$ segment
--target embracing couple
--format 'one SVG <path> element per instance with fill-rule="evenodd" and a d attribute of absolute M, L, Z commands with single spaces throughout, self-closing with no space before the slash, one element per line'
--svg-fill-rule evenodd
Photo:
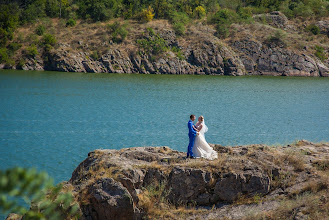
<path fill-rule="evenodd" d="M 204 135 L 208 130 L 207 125 L 206 127 L 203 115 L 198 118 L 198 122 L 195 124 L 193 123 L 196 118 L 195 115 L 191 115 L 188 123 L 189 135 L 188 133 L 189 138 L 189 142 L 187 154 L 187 158 L 204 158 L 212 160 L 218 158 L 218 156 L 217 152 L 212 149 L 206 141 L 205 139 L 205 135 Z"/>

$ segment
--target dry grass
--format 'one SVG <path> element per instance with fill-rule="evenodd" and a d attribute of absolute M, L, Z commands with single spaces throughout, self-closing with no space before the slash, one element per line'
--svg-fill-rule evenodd
<path fill-rule="evenodd" d="M 284 167 L 287 164 L 293 166 L 295 171 L 300 172 L 304 170 L 305 170 L 305 163 L 302 155 L 295 152 L 295 151 L 288 150 L 281 153 L 282 152 L 277 152 L 273 162 L 280 167 Z"/>
<path fill-rule="evenodd" d="M 170 191 L 166 187 L 166 183 L 159 184 L 157 183 L 144 188 L 143 191 L 138 196 L 139 200 L 138 207 L 144 211 L 145 211 L 147 219 L 185 219 L 189 216 L 206 213 L 204 212 L 208 211 L 204 209 L 198 209 L 195 207 L 189 207 L 185 205 L 179 206 L 175 206 L 169 202 L 166 198 Z"/>
<path fill-rule="evenodd" d="M 307 215 L 306 219 L 323 220 L 328 219 L 329 213 L 329 205 L 328 190 L 324 190 L 317 193 L 305 193 L 296 197 L 292 199 L 287 199 L 283 200 L 278 208 L 272 211 L 263 212 L 252 215 L 246 217 L 246 220 L 255 220 L 266 219 L 270 220 L 283 219 L 297 219 L 297 216 Z"/>

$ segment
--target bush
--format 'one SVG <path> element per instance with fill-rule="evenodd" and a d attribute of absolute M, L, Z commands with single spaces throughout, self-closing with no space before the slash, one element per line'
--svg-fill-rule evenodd
<path fill-rule="evenodd" d="M 17 4 L 0 4 L 0 47 L 6 45 L 8 41 L 13 39 L 14 34 L 13 34 L 18 24 L 19 16 L 19 9 Z"/>
<path fill-rule="evenodd" d="M 72 27 L 76 25 L 76 20 L 72 19 L 74 18 L 69 18 L 71 19 L 67 20 L 66 25 L 66 27 Z"/>
<path fill-rule="evenodd" d="M 18 69 L 22 69 L 22 68 L 25 64 L 26 63 L 24 59 L 20 59 L 18 63 L 17 62 L 17 67 Z"/>
<path fill-rule="evenodd" d="M 92 51 L 94 52 L 90 55 L 93 60 L 98 60 L 101 56 L 100 52 L 96 50 L 94 51 Z"/>
<path fill-rule="evenodd" d="M 171 49 L 173 53 L 174 52 L 179 60 L 185 60 L 186 59 L 183 54 L 180 48 L 179 48 L 175 46 L 174 45 Z"/>
<path fill-rule="evenodd" d="M 55 37 L 53 35 L 49 34 L 45 34 L 43 37 L 42 42 L 42 44 L 46 45 L 48 44 L 52 46 L 53 46 L 55 45 L 57 41 Z"/>
<path fill-rule="evenodd" d="M 194 11 L 194 16 L 199 19 L 200 19 L 204 18 L 206 14 L 206 10 L 201 6 L 199 6 L 195 8 Z"/>
<path fill-rule="evenodd" d="M 231 24 L 237 21 L 238 16 L 237 15 L 234 11 L 227 9 L 220 9 L 216 14 L 211 17 L 211 22 L 215 24 Z"/>
<path fill-rule="evenodd" d="M 327 58 L 325 55 L 324 48 L 320 46 L 316 45 L 315 47 L 316 53 L 315 51 L 315 56 L 316 56 L 322 61 L 326 60 Z"/>
<path fill-rule="evenodd" d="M 153 8 L 150 5 L 147 9 L 143 9 L 141 13 L 141 19 L 146 22 L 148 22 L 152 21 L 155 15 L 154 12 Z"/>
<path fill-rule="evenodd" d="M 306 31 L 310 32 L 315 35 L 318 35 L 320 32 L 320 28 L 314 24 L 310 24 L 312 25 L 308 25 L 306 28 Z"/>
<path fill-rule="evenodd" d="M 281 30 L 277 30 L 274 34 L 275 35 L 270 35 L 266 41 L 266 42 L 269 46 L 273 46 L 286 47 L 286 36 L 285 32 Z"/>
<path fill-rule="evenodd" d="M 185 25 L 183 23 L 179 22 L 180 23 L 176 23 L 173 25 L 173 29 L 174 29 L 176 34 L 181 36 L 182 35 L 186 34 L 185 33 L 185 29 L 186 31 Z"/>
<path fill-rule="evenodd" d="M 29 56 L 33 57 L 33 58 L 37 55 L 39 54 L 36 46 L 34 45 L 32 45 L 26 48 L 26 54 Z"/>
<path fill-rule="evenodd" d="M 189 23 L 190 19 L 188 15 L 186 13 L 182 12 L 172 11 L 169 16 L 169 21 L 170 19 L 171 23 L 175 24 L 176 23 L 181 23 L 185 25 Z"/>
<path fill-rule="evenodd" d="M 23 45 L 15 42 L 10 43 L 8 46 L 7 46 L 10 51 L 14 52 L 21 48 L 22 46 Z"/>
<path fill-rule="evenodd" d="M 34 169 L 12 168 L 4 171 L 0 170 L 0 193 L 1 197 L 0 202 L 0 212 L 12 212 L 24 215 L 23 219 L 75 219 L 79 217 L 79 206 L 74 200 L 72 194 L 62 192 L 62 185 L 53 186 L 52 181 L 46 173 L 39 173 Z M 27 202 L 32 202 L 31 208 L 28 210 L 20 204 L 23 201 Z"/>
<path fill-rule="evenodd" d="M 112 37 L 112 40 L 116 43 L 120 43 L 124 41 L 128 34 L 127 25 L 125 24 L 122 25 L 117 21 L 112 24 L 108 24 L 107 27 L 107 28 L 110 32 Z"/>
<path fill-rule="evenodd" d="M 38 25 L 35 30 L 35 33 L 40 36 L 42 36 L 44 33 L 46 29 L 45 26 L 41 25 Z"/>
<path fill-rule="evenodd" d="M 7 60 L 9 59 L 9 57 L 7 53 L 7 49 L 5 48 L 0 48 L 0 63 L 4 63 L 8 61 Z"/>
<path fill-rule="evenodd" d="M 225 25 L 219 24 L 217 24 L 216 27 L 216 36 L 219 38 L 223 39 L 228 37 L 229 35 L 229 26 L 224 24 Z"/>
<path fill-rule="evenodd" d="M 142 50 L 146 53 L 148 54 L 151 53 L 156 55 L 161 53 L 167 51 L 168 49 L 166 42 L 166 41 L 157 34 L 156 34 L 152 28 L 147 28 L 147 33 L 145 33 L 145 38 L 143 39 L 139 39 L 138 38 L 137 43 Z"/>

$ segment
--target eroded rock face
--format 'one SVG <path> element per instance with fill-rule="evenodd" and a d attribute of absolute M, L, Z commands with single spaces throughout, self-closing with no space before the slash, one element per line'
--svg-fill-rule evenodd
<path fill-rule="evenodd" d="M 329 20 L 323 20 L 316 22 L 316 25 L 319 27 L 322 34 L 326 34 L 329 38 Z"/>
<path fill-rule="evenodd" d="M 178 167 L 173 169 L 169 176 L 168 186 L 170 190 L 169 198 L 173 203 L 178 204 L 182 203 L 195 202 L 200 205 L 210 205 L 210 199 L 211 195 L 209 191 L 211 187 L 212 173 L 199 169 L 186 169 Z"/>
<path fill-rule="evenodd" d="M 137 209 L 135 209 L 133 204 L 133 200 L 127 189 L 119 182 L 116 181 L 111 178 L 102 178 L 90 186 L 88 194 L 90 195 L 89 204 L 82 206 L 82 210 L 85 218 L 88 219 L 98 220 L 107 219 L 134 219 L 134 216 L 136 216 Z"/>
<path fill-rule="evenodd" d="M 236 51 L 240 53 L 240 56 L 244 65 L 246 69 L 250 74 L 255 74 L 256 71 L 260 75 L 271 75 L 294 76 L 321 76 L 325 76 L 328 72 L 325 65 L 318 60 L 316 60 L 305 54 L 298 54 L 294 52 L 284 48 L 270 48 L 258 41 L 253 39 L 249 39 L 245 38 L 247 39 L 232 42 L 232 47 L 234 47 Z M 321 66 L 322 70 L 320 70 L 318 66 Z"/>
<path fill-rule="evenodd" d="M 274 11 L 266 14 L 254 15 L 253 17 L 256 21 L 261 22 L 265 22 L 272 26 L 279 28 L 283 28 L 287 25 L 288 21 L 287 17 L 282 13 L 279 11 Z"/>
<path fill-rule="evenodd" d="M 233 201 L 243 194 L 247 194 L 251 196 L 258 194 L 260 195 L 264 195 L 268 193 L 270 189 L 270 179 L 268 176 L 261 173 L 253 172 L 248 173 L 242 173 L 240 174 L 230 173 L 223 175 L 223 177 L 218 180 L 215 186 L 214 191 L 214 197 L 213 201 L 219 200 L 232 202 Z"/>

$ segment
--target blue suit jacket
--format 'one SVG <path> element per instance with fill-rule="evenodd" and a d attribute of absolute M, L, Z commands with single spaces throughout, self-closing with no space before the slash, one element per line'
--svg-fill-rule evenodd
<path fill-rule="evenodd" d="M 189 135 L 193 135 L 191 134 L 196 135 L 197 133 L 197 131 L 193 128 L 193 124 L 194 125 L 192 120 L 189 120 L 188 124 L 189 134 Z"/>

